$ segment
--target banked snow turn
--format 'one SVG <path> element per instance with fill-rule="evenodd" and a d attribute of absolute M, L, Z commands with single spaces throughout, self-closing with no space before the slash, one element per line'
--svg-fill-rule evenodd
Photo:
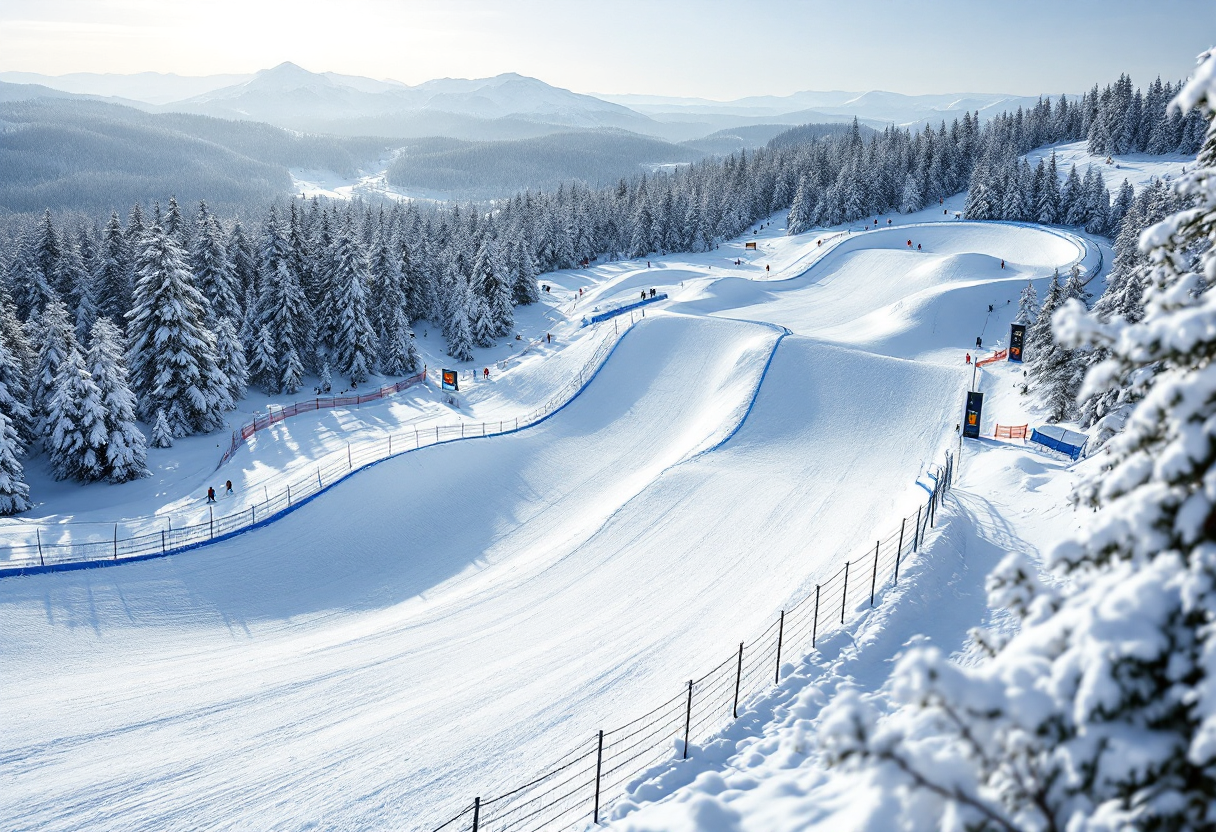
<path fill-rule="evenodd" d="M 270 526 L 185 555 L 117 567 L 0 581 L 0 622 L 14 637 L 0 646 L 0 706 L 6 738 L 0 753 L 0 814 L 19 828 L 396 828 L 446 813 L 473 795 L 507 789 L 599 728 L 625 722 L 744 634 L 763 629 L 785 599 L 799 594 L 875 528 L 920 499 L 912 481 L 941 449 L 966 381 L 958 366 L 884 356 L 759 324 L 700 315 L 650 316 L 625 337 L 594 380 L 562 411 L 534 428 L 509 435 L 422 449 L 372 467 Z M 817 302 L 810 290 L 782 292 L 789 304 Z"/>

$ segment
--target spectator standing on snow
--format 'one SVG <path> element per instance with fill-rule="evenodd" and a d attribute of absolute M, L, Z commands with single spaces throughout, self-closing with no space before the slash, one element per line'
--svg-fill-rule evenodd
<path fill-rule="evenodd" d="M 971 364 L 971 357 L 969 351 L 966 355 L 966 364 L 969 365 Z"/>
<path fill-rule="evenodd" d="M 216 503 L 215 492 L 213 487 L 209 487 L 207 491 L 207 503 Z"/>
<path fill-rule="evenodd" d="M 226 480 L 226 495 L 233 495 L 233 484 L 231 480 Z"/>
<path fill-rule="evenodd" d="M 981 336 L 977 336 L 976 341 L 976 349 L 978 350 L 982 349 L 982 338 Z"/>

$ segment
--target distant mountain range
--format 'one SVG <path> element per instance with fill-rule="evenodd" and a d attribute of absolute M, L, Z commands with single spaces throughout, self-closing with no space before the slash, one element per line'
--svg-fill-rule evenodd
<path fill-rule="evenodd" d="M 989 114 L 1033 104 L 1036 99 L 984 94 L 909 96 L 886 92 L 802 92 L 787 96 L 761 96 L 721 102 L 702 99 L 578 94 L 512 72 L 485 79 L 439 79 L 412 86 L 395 81 L 308 71 L 290 62 L 254 74 L 190 77 L 164 74 L 43 76 L 32 73 L 0 72 L 0 214 L 36 212 L 44 208 L 102 211 L 175 195 L 187 202 L 202 198 L 234 212 L 292 192 L 294 172 L 329 172 L 348 182 L 379 178 L 403 193 L 442 199 L 480 199 L 577 180 L 595 186 L 642 172 L 762 146 L 782 134 L 778 141 L 810 141 L 839 130 L 856 116 L 866 128 L 948 121 L 969 110 Z"/>
<path fill-rule="evenodd" d="M 856 115 L 862 123 L 879 128 L 889 124 L 910 125 L 954 119 L 966 111 L 979 111 L 982 116 L 1034 104 L 1037 98 L 981 93 L 911 96 L 888 92 L 806 91 L 786 96 L 756 96 L 729 101 L 637 95 L 585 95 L 556 87 L 512 72 L 484 79 L 437 79 L 413 86 L 394 81 L 309 71 L 289 62 L 251 75 L 218 75 L 195 77 L 153 73 L 131 75 L 87 74 L 45 76 L 32 73 L 0 72 L 0 82 L 39 85 L 64 92 L 99 97 L 154 112 L 181 112 L 263 122 L 295 130 L 342 135 L 376 135 L 409 138 L 440 135 L 467 140 L 523 139 L 578 129 L 616 128 L 676 142 L 705 138 L 713 133 L 748 127 L 849 121 Z"/>

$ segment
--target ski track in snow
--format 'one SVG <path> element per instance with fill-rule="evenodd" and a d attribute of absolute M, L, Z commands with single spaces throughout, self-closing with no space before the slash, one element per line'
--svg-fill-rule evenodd
<path fill-rule="evenodd" d="M 979 331 L 1006 332 L 1022 283 L 1094 253 L 1054 233 L 999 223 L 935 222 L 937 208 L 897 220 L 903 227 L 852 235 L 821 252 L 814 233 L 785 238 L 777 224 L 715 252 L 614 263 L 543 277 L 556 291 L 535 314 L 542 332 L 558 310 L 572 321 L 555 327 L 570 347 L 531 357 L 468 396 L 466 419 L 525 409 L 562 385 L 599 340 L 576 328 L 581 315 L 654 286 L 672 297 L 627 335 L 593 382 L 555 418 L 515 435 L 423 449 L 370 468 L 268 527 L 182 555 L 116 567 L 0 580 L 0 737 L 0 818 L 13 829 L 401 829 L 441 821 L 471 801 L 517 785 L 561 754 L 678 692 L 679 681 L 716 665 L 732 644 L 767 627 L 784 601 L 800 596 L 923 496 L 914 479 L 949 446 L 969 378 L 961 359 Z M 288 465 L 313 424 L 302 417 L 238 453 L 235 467 Z M 372 414 L 398 409 L 394 422 L 420 413 L 399 403 L 382 403 Z M 906 251 L 909 234 L 924 250 Z"/>

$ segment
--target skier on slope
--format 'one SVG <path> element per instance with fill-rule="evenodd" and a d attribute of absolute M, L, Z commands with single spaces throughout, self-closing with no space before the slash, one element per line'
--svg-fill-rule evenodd
<path fill-rule="evenodd" d="M 215 491 L 213 487 L 209 487 L 207 491 L 207 503 L 216 503 Z"/>

